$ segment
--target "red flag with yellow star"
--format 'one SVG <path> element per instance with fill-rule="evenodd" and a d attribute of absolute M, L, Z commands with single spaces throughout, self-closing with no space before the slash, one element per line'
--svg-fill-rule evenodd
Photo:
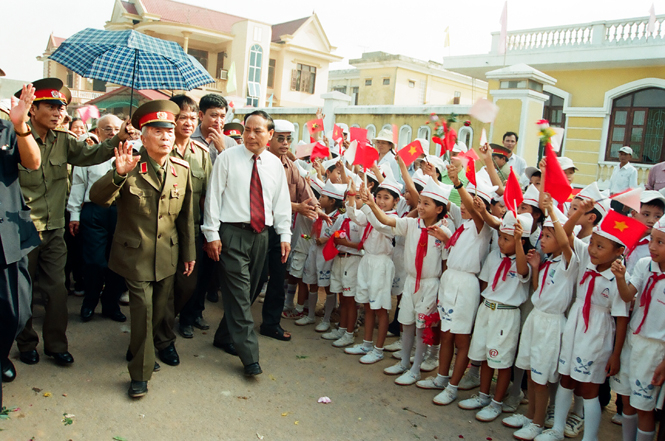
<path fill-rule="evenodd" d="M 323 121 L 323 119 L 318 119 L 314 120 L 311 120 L 306 123 L 310 134 L 313 134 L 324 130 Z"/>
<path fill-rule="evenodd" d="M 343 131 L 341 127 L 336 124 L 335 123 L 333 130 L 333 140 L 339 144 L 342 144 L 343 140 Z"/>
<path fill-rule="evenodd" d="M 469 182 L 473 184 L 475 186 L 477 186 L 476 176 L 475 165 L 475 160 L 470 157 L 467 157 L 468 161 L 466 167 L 465 175 Z"/>
<path fill-rule="evenodd" d="M 415 161 L 418 157 L 424 153 L 421 143 L 417 139 L 409 144 L 397 151 L 397 153 L 402 159 L 407 167 Z"/>
<path fill-rule="evenodd" d="M 603 219 L 600 225 L 600 230 L 615 238 L 623 244 L 628 249 L 632 248 L 642 237 L 647 228 L 648 227 L 635 219 L 621 214 L 611 209 Z"/>

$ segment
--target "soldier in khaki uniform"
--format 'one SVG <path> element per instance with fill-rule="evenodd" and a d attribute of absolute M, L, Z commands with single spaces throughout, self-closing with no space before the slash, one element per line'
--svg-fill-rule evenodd
<path fill-rule="evenodd" d="M 179 357 L 175 349 L 174 343 L 176 338 L 174 331 L 175 317 L 180 313 L 180 334 L 189 339 L 193 336 L 191 330 L 193 325 L 201 329 L 209 329 L 209 325 L 201 317 L 205 300 L 205 293 L 209 280 L 198 281 L 199 264 L 202 252 L 202 245 L 200 239 L 201 212 L 211 170 L 211 163 L 208 147 L 190 138 L 197 125 L 198 106 L 194 100 L 183 94 L 171 97 L 170 101 L 176 103 L 181 111 L 176 115 L 175 128 L 175 144 L 170 156 L 182 159 L 189 163 L 192 182 L 192 198 L 195 239 L 197 250 L 196 258 L 197 264 L 190 276 L 183 276 L 184 262 L 180 261 L 175 277 L 174 302 L 170 302 L 161 326 L 155 332 L 155 344 L 160 360 L 169 365 L 174 366 L 179 365 Z M 189 326 L 189 334 L 184 334 L 182 330 L 184 326 Z"/>
<path fill-rule="evenodd" d="M 165 100 L 155 100 L 142 105 L 133 115 L 132 126 L 141 128 L 143 147 L 139 156 L 133 156 L 130 145 L 122 145 L 117 149 L 115 167 L 93 185 L 90 192 L 90 201 L 107 207 L 115 200 L 117 204 L 118 219 L 110 254 L 108 267 L 126 279 L 130 297 L 131 337 L 129 349 L 130 397 L 141 397 L 147 393 L 147 383 L 156 365 L 153 339 L 154 331 L 160 327 L 169 303 L 173 302 L 174 275 L 179 261 L 184 262 L 184 275 L 189 276 L 194 268 L 195 260 L 194 223 L 192 205 L 193 194 L 188 162 L 170 155 L 174 142 L 174 121 L 179 109 L 175 103 Z"/>
<path fill-rule="evenodd" d="M 36 170 L 29 170 L 19 164 L 19 179 L 24 198 L 31 211 L 31 217 L 42 239 L 42 244 L 29 253 L 29 273 L 35 282 L 33 292 L 42 291 L 45 302 L 45 315 L 43 325 L 44 353 L 53 357 L 58 364 L 65 365 L 73 363 L 73 358 L 69 352 L 66 331 L 68 319 L 67 300 L 67 291 L 65 287 L 65 268 L 67 251 L 64 239 L 65 215 L 65 205 L 68 191 L 67 164 L 83 166 L 94 165 L 105 161 L 113 156 L 113 148 L 130 136 L 124 123 L 118 135 L 100 145 L 89 146 L 65 132 L 55 130 L 61 119 L 61 113 L 71 99 L 71 95 L 60 79 L 48 78 L 33 82 L 36 97 L 30 109 L 30 119 L 28 126 L 39 146 L 42 157 L 41 166 Z M 21 362 L 34 365 L 40 360 L 36 349 L 39 339 L 30 319 L 17 339 Z"/>

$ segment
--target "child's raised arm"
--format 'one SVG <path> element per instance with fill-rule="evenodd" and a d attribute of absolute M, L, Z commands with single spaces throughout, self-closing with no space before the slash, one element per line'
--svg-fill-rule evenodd
<path fill-rule="evenodd" d="M 523 229 L 519 221 L 516 221 L 515 225 L 514 234 L 513 238 L 515 243 L 516 265 L 517 272 L 523 277 L 527 276 L 529 273 L 529 269 L 526 256 L 524 252 L 523 246 L 521 241 L 522 239 Z"/>
<path fill-rule="evenodd" d="M 415 201 L 407 201 L 409 204 L 409 206 L 413 206 L 417 205 L 417 197 L 413 196 L 418 194 L 417 190 L 413 181 L 411 177 L 408 172 L 406 165 L 400 155 L 396 155 L 396 159 L 401 171 L 402 178 L 405 184 L 405 187 L 409 194 L 411 199 L 415 197 Z M 411 203 L 416 202 L 413 204 Z"/>
<path fill-rule="evenodd" d="M 618 260 L 616 260 L 612 263 L 611 270 L 615 277 L 619 293 L 621 297 L 624 302 L 631 302 L 634 298 L 637 292 L 637 288 L 631 284 L 627 284 L 625 277 L 626 271 L 626 267 Z"/>
<path fill-rule="evenodd" d="M 489 176 L 493 185 L 500 187 L 495 191 L 499 195 L 503 195 L 504 191 L 504 187 L 503 183 L 498 175 L 492 157 L 492 151 L 488 143 L 483 146 L 480 146 L 479 150 Z"/>
<path fill-rule="evenodd" d="M 481 231 L 484 226 L 485 222 L 481 213 L 478 212 L 475 206 L 473 197 L 468 192 L 465 187 L 461 186 L 461 181 L 459 180 L 458 171 L 455 166 L 449 165 L 447 168 L 448 176 L 460 196 L 462 202 L 471 215 L 478 233 Z M 487 212 L 483 203 L 482 210 Z"/>
<path fill-rule="evenodd" d="M 554 227 L 555 235 L 557 242 L 561 249 L 564 258 L 567 264 L 570 263 L 573 251 L 570 242 L 569 238 L 564 230 L 564 229 L 556 215 L 556 212 L 553 208 L 553 201 L 550 195 L 547 192 L 544 197 L 541 191 L 541 208 L 545 210 L 549 215 L 552 221 Z"/>

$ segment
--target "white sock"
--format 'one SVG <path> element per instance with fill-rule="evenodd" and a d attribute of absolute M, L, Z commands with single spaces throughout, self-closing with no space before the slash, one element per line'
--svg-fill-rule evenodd
<path fill-rule="evenodd" d="M 622 432 L 624 441 L 635 441 L 637 436 L 638 424 L 638 414 L 629 415 L 623 414 L 622 423 Z"/>
<path fill-rule="evenodd" d="M 582 441 L 597 441 L 598 437 L 599 426 L 601 421 L 601 407 L 598 397 L 591 399 L 584 399 L 584 433 Z"/>
<path fill-rule="evenodd" d="M 448 385 L 449 383 L 449 376 L 446 376 L 439 374 L 438 373 L 434 381 L 435 384 L 441 386 Z"/>
<path fill-rule="evenodd" d="M 373 345 L 373 341 L 371 341 L 363 340 L 362 346 L 363 348 L 368 350 L 368 351 L 372 349 Z"/>
<path fill-rule="evenodd" d="M 374 352 L 378 355 L 383 355 L 384 349 L 385 348 L 379 348 L 375 346 L 374 347 Z"/>
<path fill-rule="evenodd" d="M 345 334 L 345 336 L 351 336 L 349 337 L 353 338 L 353 332 L 350 332 L 346 331 Z"/>
<path fill-rule="evenodd" d="M 486 393 L 479 392 L 479 397 L 483 400 L 487 400 L 485 399 L 489 400 L 490 399 L 490 395 L 488 394 L 484 394 Z"/>
<path fill-rule="evenodd" d="M 491 406 L 495 408 L 496 408 L 501 411 L 502 409 L 502 402 L 497 402 L 496 400 L 492 399 L 490 403 Z"/>
<path fill-rule="evenodd" d="M 318 292 L 311 292 L 309 293 L 308 302 L 308 317 L 312 319 L 314 319 L 315 318 L 316 306 L 318 299 Z"/>
<path fill-rule="evenodd" d="M 422 336 L 423 332 L 423 328 L 418 328 L 416 331 L 416 337 L 415 342 L 416 346 L 416 350 L 413 363 L 411 367 L 411 373 L 416 377 L 420 372 L 420 367 L 424 358 L 427 349 L 427 345 L 423 340 Z M 408 359 L 411 357 L 403 351 L 402 355 Z"/>
<path fill-rule="evenodd" d="M 286 284 L 286 294 L 285 305 L 289 308 L 293 308 L 294 304 L 294 300 L 296 292 L 297 286 L 296 284 Z"/>
<path fill-rule="evenodd" d="M 449 382 L 447 386 L 450 390 L 455 392 L 455 396 L 457 393 L 458 389 L 458 385 L 454 385 Z"/>
<path fill-rule="evenodd" d="M 513 369 L 513 382 L 508 392 L 508 396 L 515 397 L 519 397 L 521 390 L 521 386 L 525 371 L 522 369 L 515 367 Z"/>
<path fill-rule="evenodd" d="M 323 321 L 329 323 L 332 312 L 334 309 L 336 305 L 337 301 L 337 295 L 335 294 L 327 294 L 326 299 L 324 307 L 324 314 Z"/>
<path fill-rule="evenodd" d="M 584 410 L 584 400 L 581 396 L 575 395 L 574 394 L 573 409 L 573 413 L 578 416 L 584 418 L 585 415 Z"/>
<path fill-rule="evenodd" d="M 429 358 L 432 359 L 432 358 L 437 360 L 439 359 L 440 345 L 441 344 L 437 345 L 434 345 L 430 346 Z"/>
<path fill-rule="evenodd" d="M 655 435 L 655 431 L 648 432 L 644 432 L 638 429 L 637 434 L 636 441 L 652 441 Z"/>
<path fill-rule="evenodd" d="M 549 398 L 549 406 L 554 406 L 557 391 L 559 383 L 550 383 L 548 384 Z"/>
<path fill-rule="evenodd" d="M 346 328 L 341 328 L 340 326 L 337 331 L 340 336 L 343 336 L 346 332 Z"/>
<path fill-rule="evenodd" d="M 301 313 L 304 311 L 304 303 L 303 305 L 297 304 L 295 308 L 296 312 Z"/>
<path fill-rule="evenodd" d="M 564 433 L 566 420 L 573 396 L 573 390 L 562 387 L 564 386 L 559 385 L 556 396 L 555 403 L 555 411 L 553 429 L 562 434 Z"/>
<path fill-rule="evenodd" d="M 410 354 L 413 347 L 415 336 L 415 323 L 410 325 L 403 325 L 402 338 L 402 349 L 401 351 L 402 355 L 401 364 L 403 368 L 408 368 L 410 364 Z"/>

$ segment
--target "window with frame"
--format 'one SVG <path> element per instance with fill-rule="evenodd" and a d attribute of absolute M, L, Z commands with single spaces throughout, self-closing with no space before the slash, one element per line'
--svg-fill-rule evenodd
<path fill-rule="evenodd" d="M 246 104 L 250 106 L 258 107 L 259 102 L 259 98 L 261 94 L 260 86 L 261 76 L 262 59 L 263 51 L 260 45 L 255 44 L 250 49 L 250 55 L 248 75 L 247 96 Z"/>
<path fill-rule="evenodd" d="M 66 86 L 71 89 L 72 88 L 74 88 L 74 80 L 75 76 L 74 72 L 68 69 L 67 68 Z"/>
<path fill-rule="evenodd" d="M 605 159 L 609 161 L 618 161 L 618 150 L 624 146 L 629 146 L 634 150 L 632 161 L 647 164 L 655 164 L 665 160 L 665 89 L 657 88 L 648 88 L 636 91 L 615 99 L 613 103 L 607 142 Z"/>
<path fill-rule="evenodd" d="M 383 83 L 381 83 L 385 86 L 390 85 L 390 78 L 383 78 Z"/>
<path fill-rule="evenodd" d="M 316 67 L 301 64 L 297 64 L 297 69 L 292 70 L 291 90 L 313 94 L 315 90 L 316 72 Z"/>
<path fill-rule="evenodd" d="M 351 89 L 353 100 L 354 105 L 358 105 L 359 89 L 359 87 L 352 87 Z"/>
<path fill-rule="evenodd" d="M 106 92 L 106 81 L 99 80 L 95 79 L 93 79 L 92 85 L 92 89 L 93 91 L 102 92 Z"/>
<path fill-rule="evenodd" d="M 193 57 L 206 69 L 208 68 L 208 52 L 206 51 L 190 48 L 189 47 L 187 53 Z"/>
<path fill-rule="evenodd" d="M 268 74 L 267 87 L 270 88 L 274 88 L 274 80 L 275 76 L 276 60 L 274 59 L 269 59 Z"/>
<path fill-rule="evenodd" d="M 370 125 L 366 126 L 367 134 L 367 139 L 370 140 L 374 139 L 376 136 L 376 127 L 372 124 L 368 124 Z"/>
<path fill-rule="evenodd" d="M 565 116 L 563 112 L 564 103 L 564 99 L 551 93 L 543 92 L 548 96 L 548 100 L 544 103 L 543 114 L 543 118 L 549 121 L 550 126 L 554 127 L 565 128 Z"/>
<path fill-rule="evenodd" d="M 337 91 L 346 94 L 347 88 L 346 86 L 336 86 L 332 88 L 333 91 Z"/>
<path fill-rule="evenodd" d="M 372 79 L 365 79 L 365 86 L 371 86 L 372 84 Z"/>

